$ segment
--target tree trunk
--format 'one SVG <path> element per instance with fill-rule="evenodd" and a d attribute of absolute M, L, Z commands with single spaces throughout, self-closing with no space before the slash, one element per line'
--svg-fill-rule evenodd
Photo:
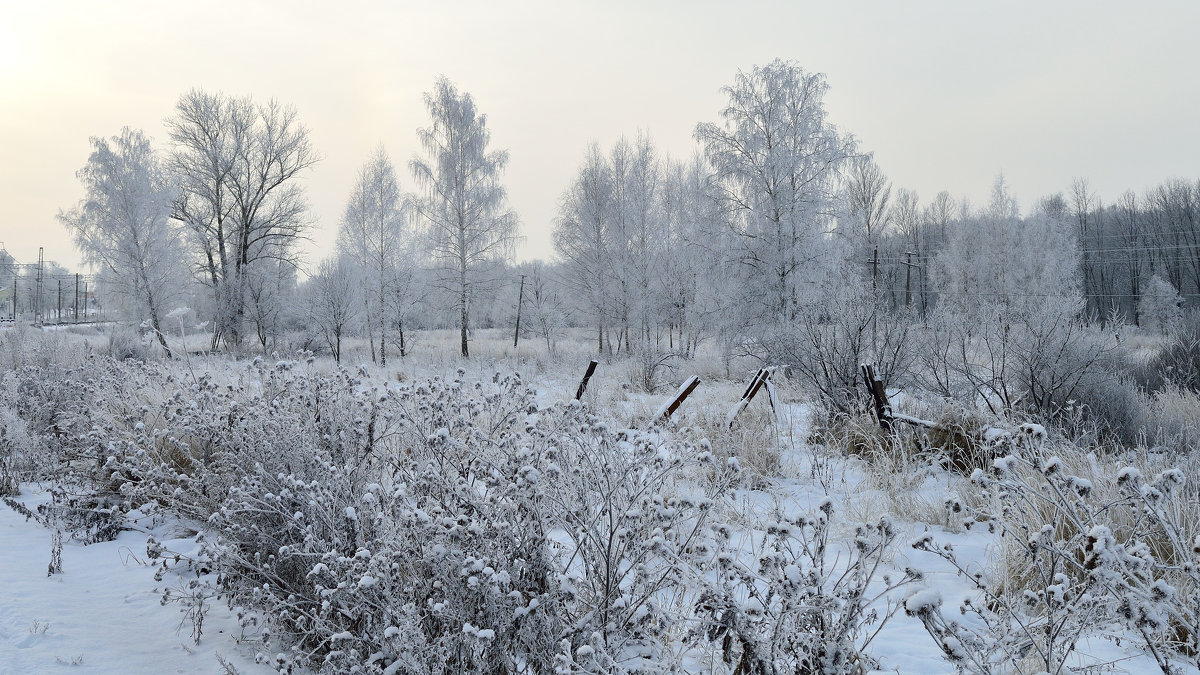
<path fill-rule="evenodd" d="M 468 335 L 468 300 L 467 265 L 465 235 L 465 227 L 460 223 L 458 235 L 459 243 L 458 260 L 460 279 L 460 295 L 459 299 L 460 309 L 460 325 L 461 353 L 464 358 L 469 358 Z"/>
<path fill-rule="evenodd" d="M 386 342 L 387 326 L 385 292 L 384 284 L 381 281 L 379 298 L 380 302 L 379 310 L 380 312 L 380 339 L 379 343 L 380 363 L 381 366 L 386 366 Z"/>
<path fill-rule="evenodd" d="M 148 298 L 150 309 L 152 327 L 160 344 L 164 350 L 165 354 L 168 359 L 172 358 L 172 353 L 165 339 L 165 337 L 161 329 L 156 304 L 154 299 L 153 292 L 148 292 Z M 186 344 L 184 348 L 186 351 Z"/>
<path fill-rule="evenodd" d="M 464 358 L 469 358 L 468 337 L 468 313 L 465 282 L 463 288 L 460 298 L 460 307 L 461 311 L 460 322 L 461 353 Z"/>

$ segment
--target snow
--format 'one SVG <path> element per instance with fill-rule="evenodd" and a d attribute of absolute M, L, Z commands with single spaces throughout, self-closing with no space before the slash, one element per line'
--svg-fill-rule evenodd
<path fill-rule="evenodd" d="M 173 580 L 169 572 L 162 582 L 154 582 L 155 566 L 146 563 L 146 532 L 124 531 L 113 541 L 86 546 L 65 541 L 62 554 L 64 573 L 46 577 L 53 533 L 0 503 L 0 629 L 0 675 L 20 675 L 68 671 L 82 673 L 221 673 L 218 655 L 243 674 L 274 672 L 265 665 L 255 665 L 252 650 L 234 641 L 240 630 L 236 619 L 222 602 L 212 602 L 204 623 L 204 633 L 198 645 L 192 643 L 190 623 L 185 623 L 177 605 L 161 605 L 161 590 Z M 25 485 L 23 494 L 15 499 L 32 508 L 48 498 L 39 489 Z M 185 541 L 174 542 L 164 533 L 168 547 Z"/>
<path fill-rule="evenodd" d="M 909 595 L 905 600 L 905 608 L 907 612 L 914 614 L 935 610 L 942 605 L 941 592 L 934 588 L 923 588 Z"/>
<path fill-rule="evenodd" d="M 161 589 L 179 583 L 169 573 L 163 582 L 154 582 L 155 567 L 145 563 L 147 532 L 125 531 L 115 541 L 85 547 L 69 542 L 63 552 L 64 574 L 45 577 L 52 533 L 0 504 L 0 674 L 54 672 L 77 661 L 79 672 L 220 672 L 218 654 L 244 674 L 274 672 L 253 662 L 253 646 L 237 644 L 238 623 L 220 600 L 211 601 L 200 644 L 195 646 L 177 605 L 160 605 Z M 848 529 L 857 520 L 877 521 L 885 498 L 867 480 L 873 466 L 856 459 L 822 456 L 806 443 L 810 415 L 806 406 L 775 401 L 784 449 L 778 474 L 761 487 L 739 489 L 733 500 L 741 516 L 731 538 L 745 552 L 753 551 L 765 534 L 758 524 L 778 514 L 788 518 L 835 511 L 832 556 L 844 555 Z M 926 539 L 933 548 L 949 543 L 970 572 L 985 572 L 997 562 L 996 535 L 979 528 L 964 532 L 948 530 L 935 524 L 894 519 L 898 543 L 885 565 L 892 576 L 910 566 L 923 571 L 925 578 L 878 601 L 874 608 L 882 612 L 889 601 L 903 607 L 883 627 L 868 648 L 884 672 L 954 673 L 919 619 L 907 614 L 941 606 L 948 616 L 966 599 L 979 597 L 950 564 L 930 551 L 916 550 L 903 543 Z M 1128 672 L 1141 672 L 1154 664 L 1143 655 L 1131 654 L 1109 641 L 1095 636 L 1080 644 L 1090 657 L 1118 658 Z M 179 524 L 140 522 L 170 551 L 195 552 L 195 539 L 178 537 Z M 919 490 L 937 503 L 945 493 L 945 476 L 932 476 Z M 503 576 L 480 560 L 473 568 L 480 582 L 506 583 Z M 482 640 L 495 640 L 495 630 L 464 622 L 462 632 Z M 573 586 L 585 572 L 578 561 L 558 579 L 565 590 Z M 33 507 L 47 497 L 29 486 L 20 500 Z M 366 574 L 357 580 L 358 589 L 376 589 L 381 580 Z M 566 547 L 571 539 L 560 529 L 548 534 L 556 546 Z M 1013 456 L 996 459 L 996 468 L 1011 470 L 1021 459 Z M 371 503 L 382 487 L 371 483 L 363 496 L 364 505 Z M 537 606 L 536 597 L 513 613 L 521 617 Z M 594 649 L 586 644 L 576 649 L 578 659 L 590 657 Z M 783 571 L 788 579 L 798 578 L 803 569 L 792 565 Z M 521 471 L 530 483 L 540 478 L 531 465 Z M 387 638 L 398 638 L 402 631 L 393 625 L 384 631 Z M 1120 472 L 1125 480 L 1141 478 L 1133 468 Z M 328 574 L 325 563 L 316 563 L 311 575 Z M 350 521 L 360 517 L 353 506 L 343 512 Z M 1062 461 L 1052 457 L 1042 468 L 1061 467 Z M 450 435 L 444 427 L 434 434 L 444 442 Z M 361 548 L 355 557 L 370 558 L 371 552 Z M 351 633 L 341 633 L 331 639 L 353 639 Z M 417 510 L 416 517 L 428 521 L 429 515 Z M 729 467 L 736 468 L 738 459 L 729 457 Z M 1062 597 L 1061 587 L 1046 589 Z M 543 392 L 563 389 L 545 386 Z"/>

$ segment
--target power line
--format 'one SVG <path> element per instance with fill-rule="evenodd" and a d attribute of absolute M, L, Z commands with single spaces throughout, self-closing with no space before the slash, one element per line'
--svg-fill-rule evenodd
<path fill-rule="evenodd" d="M 1022 293 L 997 291 L 979 292 L 955 291 L 926 289 L 924 292 L 931 295 L 945 296 L 982 297 L 1042 298 L 1071 298 L 1070 294 L 1056 293 Z M 1090 298 L 1141 298 L 1147 294 L 1085 294 L 1081 293 L 1079 297 Z M 880 290 L 898 294 L 904 291 L 903 287 L 896 286 L 880 287 Z M 1200 297 L 1200 293 L 1178 293 L 1182 297 Z"/>

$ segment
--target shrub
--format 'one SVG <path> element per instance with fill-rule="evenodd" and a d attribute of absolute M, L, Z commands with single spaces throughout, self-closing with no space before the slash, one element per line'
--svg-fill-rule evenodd
<path fill-rule="evenodd" d="M 1151 395 L 1145 405 L 1145 425 L 1148 436 L 1146 440 L 1170 449 L 1175 453 L 1186 454 L 1200 448 L 1200 393 L 1180 389 L 1172 386 L 1164 388 Z"/>
<path fill-rule="evenodd" d="M 116 325 L 110 330 L 106 354 L 114 359 L 121 360 L 131 359 L 141 361 L 146 361 L 158 355 L 158 350 L 149 334 L 144 333 L 131 326 L 123 325 Z"/>
<path fill-rule="evenodd" d="M 1065 672 L 1074 658 L 1084 667 L 1102 667 L 1104 663 L 1089 660 L 1076 647 L 1087 635 L 1124 626 L 1158 662 L 1164 673 L 1171 673 L 1180 654 L 1194 654 L 1200 594 L 1195 593 L 1196 544 L 1191 543 L 1198 534 L 1185 515 L 1196 494 L 1182 495 L 1183 472 L 1165 471 L 1150 484 L 1142 483 L 1140 471 L 1130 468 L 1111 472 L 1098 468 L 1096 457 L 1079 458 L 1062 444 L 1063 457 L 1049 455 L 1032 446 L 995 460 L 992 472 L 976 471 L 971 480 L 991 495 L 990 503 L 982 506 L 953 501 L 953 510 L 964 514 L 966 528 L 985 526 L 998 533 L 1006 555 L 992 574 L 957 557 L 951 544 L 935 544 L 931 535 L 920 536 L 912 546 L 947 560 L 978 593 L 956 609 L 970 619 L 964 622 L 943 613 L 939 596 L 931 592 L 916 595 L 906 606 L 908 613 L 919 618 L 947 658 L 959 668 L 977 673 L 1009 668 L 1022 672 L 1027 659 L 1036 662 L 1037 671 Z M 1083 471 L 1071 468 L 1071 463 L 1081 464 Z"/>
<path fill-rule="evenodd" d="M 1200 393 L 1200 312 L 1190 316 L 1185 329 L 1165 347 L 1138 370 L 1136 375 L 1139 385 L 1148 392 L 1155 393 L 1173 385 L 1179 388 Z"/>
<path fill-rule="evenodd" d="M 911 568 L 894 577 L 880 571 L 897 535 L 887 517 L 874 524 L 862 524 L 855 530 L 854 543 L 845 551 L 836 551 L 829 540 L 834 503 L 826 498 L 811 515 L 787 519 L 778 513 L 749 559 L 727 525 L 716 528 L 721 546 L 708 564 L 696 610 L 704 622 L 696 637 L 718 647 L 722 661 L 738 673 L 806 673 L 833 675 L 865 672 L 879 666 L 870 656 L 869 645 L 879 629 L 900 607 L 889 595 L 922 576 Z"/>
<path fill-rule="evenodd" d="M 990 427 L 987 419 L 976 411 L 952 404 L 946 406 L 935 422 L 936 426 L 928 431 L 926 437 L 930 452 L 949 469 L 963 475 L 970 475 L 977 469 L 988 468 L 995 457 L 995 449 L 993 444 L 985 438 L 985 431 Z"/>
<path fill-rule="evenodd" d="M 829 409 L 841 414 L 854 414 L 863 408 L 860 364 L 872 363 L 885 386 L 897 387 L 906 376 L 913 344 L 909 334 L 913 324 L 911 315 L 887 311 L 882 300 L 859 280 L 832 279 L 827 281 L 821 303 L 801 306 L 793 320 L 762 334 L 754 346 L 768 364 L 786 364 L 788 375 L 800 381 L 819 397 Z"/>

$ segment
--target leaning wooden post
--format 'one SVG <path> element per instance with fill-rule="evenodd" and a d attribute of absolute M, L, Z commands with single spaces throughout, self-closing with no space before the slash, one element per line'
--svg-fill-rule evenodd
<path fill-rule="evenodd" d="M 765 369 L 759 369 L 751 380 L 747 388 L 742 395 L 740 400 L 752 396 L 752 392 L 759 386 L 759 380 L 763 375 Z"/>
<path fill-rule="evenodd" d="M 727 427 L 732 428 L 735 418 L 746 408 L 762 386 L 770 376 L 770 371 L 766 369 L 758 370 L 737 404 L 730 413 L 727 419 Z"/>
<path fill-rule="evenodd" d="M 655 415 L 655 421 L 668 421 L 681 404 L 699 384 L 700 380 L 699 376 L 693 376 L 683 383 L 674 397 L 661 408 Z"/>
<path fill-rule="evenodd" d="M 878 379 L 872 364 L 861 364 L 860 366 L 866 386 L 873 400 L 875 415 L 881 427 L 890 432 L 892 420 L 892 411 L 882 381 Z"/>
<path fill-rule="evenodd" d="M 587 369 L 579 385 L 574 399 L 580 401 L 586 389 L 590 379 L 593 375 L 598 365 L 597 360 L 591 360 Z"/>

